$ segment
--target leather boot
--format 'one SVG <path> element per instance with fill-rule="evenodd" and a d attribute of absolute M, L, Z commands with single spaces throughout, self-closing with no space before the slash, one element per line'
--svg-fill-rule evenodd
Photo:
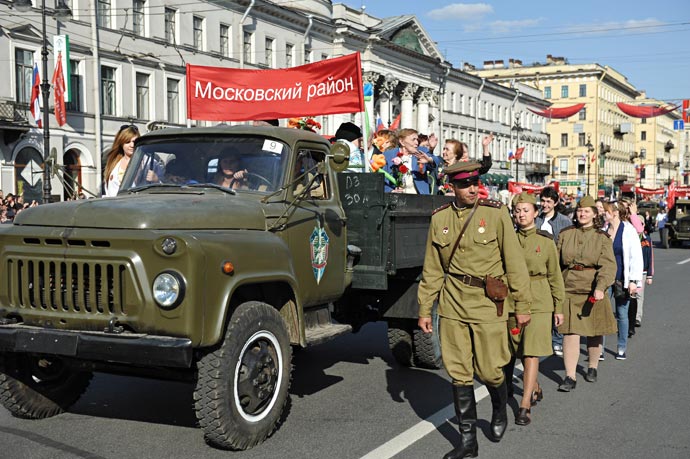
<path fill-rule="evenodd" d="M 507 395 L 506 382 L 505 381 L 496 387 L 486 386 L 490 395 L 492 406 L 492 412 L 491 429 L 494 441 L 498 442 L 502 439 L 507 427 Z"/>
<path fill-rule="evenodd" d="M 516 360 L 514 356 L 504 368 L 503 366 L 503 371 L 505 376 L 505 380 L 507 387 L 507 394 L 508 398 L 513 398 L 514 394 L 514 387 L 513 378 Z"/>
<path fill-rule="evenodd" d="M 459 386 L 453 385 L 453 395 L 455 410 L 458 421 L 461 438 L 461 443 L 459 446 L 443 456 L 443 459 L 452 459 L 473 458 L 478 456 L 478 446 L 476 430 L 477 415 L 476 404 L 473 386 Z"/>

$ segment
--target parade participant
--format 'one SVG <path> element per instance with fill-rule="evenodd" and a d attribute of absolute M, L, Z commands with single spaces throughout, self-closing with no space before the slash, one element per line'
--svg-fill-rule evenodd
<path fill-rule="evenodd" d="M 385 189 L 390 192 L 416 194 L 430 194 L 431 189 L 427 174 L 435 171 L 438 158 L 428 155 L 425 148 L 419 148 L 417 131 L 413 129 L 401 129 L 398 134 L 399 148 L 385 151 L 386 163 L 384 169 L 388 174 L 385 183 Z M 394 184 L 388 177 L 392 177 L 395 182 Z"/>
<path fill-rule="evenodd" d="M 616 271 L 616 263 L 610 238 L 595 225 L 597 211 L 594 199 L 586 195 L 579 202 L 576 211 L 576 225 L 561 231 L 557 245 L 566 292 L 566 298 L 563 309 L 565 321 L 557 328 L 563 335 L 563 355 L 566 376 L 558 391 L 568 392 L 576 387 L 576 372 L 580 351 L 580 336 L 586 336 L 589 359 L 589 367 L 585 379 L 589 382 L 596 382 L 602 336 L 613 333 L 617 330 L 616 324 L 609 299 L 603 292 L 614 282 Z"/>
<path fill-rule="evenodd" d="M 560 197 L 554 187 L 545 187 L 540 194 L 541 212 L 534 222 L 538 229 L 545 231 L 551 234 L 555 243 L 557 243 L 560 231 L 573 225 L 572 220 L 557 211 Z M 554 353 L 559 356 L 563 356 L 563 337 L 554 326 L 552 333 L 552 345 Z"/>
<path fill-rule="evenodd" d="M 519 425 L 528 425 L 531 421 L 531 406 L 543 398 L 543 392 L 537 380 L 539 368 L 539 357 L 552 355 L 551 338 L 552 320 L 556 327 L 563 322 L 562 305 L 565 296 L 563 280 L 555 244 L 550 233 L 536 228 L 535 220 L 538 210 L 535 196 L 524 191 L 513 199 L 513 212 L 515 221 L 518 227 L 517 236 L 525 258 L 530 278 L 530 289 L 532 297 L 530 325 L 521 330 L 517 328 L 514 313 L 509 315 L 508 324 L 514 356 L 521 357 L 524 369 L 523 378 L 523 395 L 515 422 Z M 512 386 L 512 380 L 515 357 L 512 358 L 511 364 L 505 367 L 507 383 Z M 507 304 L 509 310 L 513 300 L 509 295 Z"/>
<path fill-rule="evenodd" d="M 443 164 L 439 169 L 437 181 L 438 194 L 447 195 L 452 195 L 452 189 L 447 176 L 444 170 L 459 161 L 470 161 L 469 152 L 467 144 L 454 139 L 448 139 L 445 143 L 442 153 Z M 489 147 L 493 139 L 493 134 L 484 137 L 482 142 L 483 148 L 483 154 L 479 171 L 479 176 L 486 173 L 492 168 L 492 162 Z M 480 192 L 480 195 L 488 196 L 488 191 L 485 190 L 485 194 Z"/>
<path fill-rule="evenodd" d="M 125 172 L 133 154 L 135 141 L 139 136 L 139 129 L 134 125 L 123 125 L 115 137 L 112 145 L 106 156 L 106 163 L 104 169 L 104 197 L 113 197 L 117 195 Z M 151 176 L 149 180 L 153 181 L 155 177 Z"/>
<path fill-rule="evenodd" d="M 637 292 L 635 317 L 633 324 L 631 327 L 633 335 L 634 333 L 635 327 L 641 327 L 642 322 L 644 301 L 646 294 L 647 286 L 652 285 L 654 272 L 654 260 L 653 245 L 650 234 L 646 231 L 641 236 L 641 244 L 643 259 L 643 268 L 642 287 Z"/>
<path fill-rule="evenodd" d="M 455 193 L 455 201 L 436 210 L 433 215 L 428 235 L 422 278 L 418 288 L 419 319 L 418 323 L 424 334 L 433 332 L 431 314 L 434 302 L 438 300 L 439 328 L 443 364 L 452 381 L 453 398 L 462 439 L 459 446 L 444 456 L 448 459 L 475 457 L 478 453 L 476 430 L 477 415 L 473 384 L 474 373 L 486 384 L 492 403 L 491 433 L 494 441 L 501 441 L 507 426 L 507 387 L 502 369 L 510 360 L 506 323 L 508 313 L 503 311 L 503 300 L 509 291 L 514 299 L 517 326 L 522 328 L 530 322 L 530 299 L 528 270 L 510 216 L 505 207 L 496 201 L 478 199 L 479 164 L 475 162 L 460 162 L 447 170 Z M 507 279 L 508 288 L 502 281 Z"/>
<path fill-rule="evenodd" d="M 349 122 L 343 122 L 339 127 L 334 136 L 335 141 L 341 142 L 348 146 L 350 150 L 350 157 L 348 165 L 348 169 L 354 172 L 364 172 L 364 157 L 362 149 L 363 141 L 363 136 L 362 131 L 356 124 Z"/>

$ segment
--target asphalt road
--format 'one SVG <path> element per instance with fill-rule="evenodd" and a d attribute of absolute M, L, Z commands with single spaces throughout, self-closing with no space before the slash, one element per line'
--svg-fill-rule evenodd
<path fill-rule="evenodd" d="M 19 420 L 0 407 L 0 458 L 266 458 L 440 458 L 459 437 L 450 407 L 450 386 L 443 370 L 434 371 L 400 368 L 387 350 L 385 323 L 376 323 L 365 326 L 362 331 L 314 348 L 300 351 L 295 355 L 289 418 L 266 443 L 246 452 L 221 451 L 205 445 L 202 432 L 195 427 L 191 384 L 97 374 L 86 394 L 68 413 L 40 421 Z M 607 359 L 599 365 L 599 382 L 590 385 L 579 376 L 576 391 L 566 394 L 555 391 L 563 375 L 562 361 L 553 355 L 542 363 L 540 380 L 544 388 L 544 400 L 533 409 L 533 423 L 527 427 L 514 426 L 511 413 L 508 431 L 501 444 L 488 441 L 488 420 L 491 410 L 488 398 L 481 399 L 478 406 L 480 455 L 493 458 L 548 457 L 690 458 L 690 396 L 686 385 L 690 379 L 690 281 L 690 246 L 683 249 L 655 249 L 656 269 L 654 284 L 648 288 L 643 325 L 629 343 L 627 361 L 614 360 L 615 337 L 609 337 Z M 517 402 L 511 401 L 511 411 L 517 411 Z M 476 384 L 481 398 L 484 389 Z"/>

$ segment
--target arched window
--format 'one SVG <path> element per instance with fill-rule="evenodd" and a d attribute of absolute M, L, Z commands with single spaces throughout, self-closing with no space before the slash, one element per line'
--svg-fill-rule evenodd
<path fill-rule="evenodd" d="M 24 195 L 24 202 L 30 202 L 35 199 L 38 202 L 42 202 L 43 184 L 43 168 L 44 162 L 39 151 L 32 147 L 24 147 L 17 155 L 14 162 L 15 172 L 16 195 Z"/>

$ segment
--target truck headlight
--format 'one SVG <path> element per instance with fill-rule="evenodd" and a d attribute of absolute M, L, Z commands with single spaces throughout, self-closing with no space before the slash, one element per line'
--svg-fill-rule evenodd
<path fill-rule="evenodd" d="M 157 304 L 164 309 L 171 309 L 176 307 L 183 301 L 185 290 L 185 284 L 183 278 L 177 273 L 173 271 L 166 271 L 159 274 L 153 281 L 152 290 L 153 296 Z"/>

